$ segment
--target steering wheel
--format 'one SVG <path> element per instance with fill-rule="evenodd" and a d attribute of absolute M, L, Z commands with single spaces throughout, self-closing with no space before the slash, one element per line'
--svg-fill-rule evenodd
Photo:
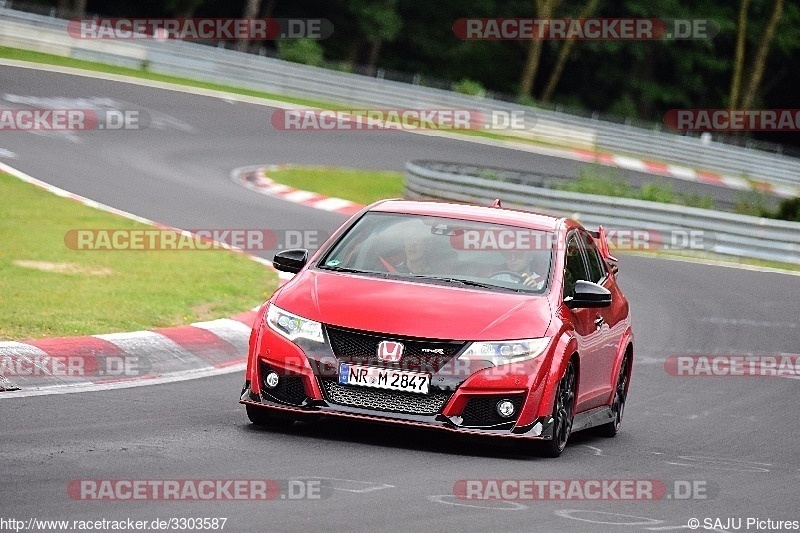
<path fill-rule="evenodd" d="M 504 276 L 508 276 L 512 277 L 515 282 L 522 284 L 526 280 L 521 274 L 514 271 L 506 270 L 501 270 L 503 271 L 498 271 L 491 274 L 490 279 L 493 279 L 497 277 Z"/>

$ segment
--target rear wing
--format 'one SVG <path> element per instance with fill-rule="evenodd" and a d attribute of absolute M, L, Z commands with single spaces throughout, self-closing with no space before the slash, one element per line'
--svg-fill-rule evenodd
<path fill-rule="evenodd" d="M 606 263 L 613 273 L 617 274 L 619 270 L 619 259 L 611 255 L 608 243 L 606 231 L 603 226 L 599 226 L 597 231 L 589 232 L 595 240 L 598 250 Z"/>

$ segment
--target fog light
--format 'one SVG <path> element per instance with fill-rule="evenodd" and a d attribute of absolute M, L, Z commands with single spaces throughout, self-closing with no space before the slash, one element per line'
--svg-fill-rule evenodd
<path fill-rule="evenodd" d="M 498 402 L 496 406 L 496 410 L 501 417 L 506 418 L 510 417 L 514 414 L 515 410 L 515 405 L 509 400 L 505 399 Z"/>
<path fill-rule="evenodd" d="M 278 385 L 279 379 L 278 375 L 274 371 L 267 374 L 265 380 L 265 384 L 268 388 L 273 389 Z"/>

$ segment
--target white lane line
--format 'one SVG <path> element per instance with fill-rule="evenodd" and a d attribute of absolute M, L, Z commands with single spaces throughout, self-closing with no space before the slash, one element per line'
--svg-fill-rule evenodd
<path fill-rule="evenodd" d="M 721 181 L 729 188 L 731 188 L 746 191 L 753 189 L 750 183 L 746 180 L 741 178 L 729 176 L 722 176 Z"/>
<path fill-rule="evenodd" d="M 219 319 L 217 320 L 193 323 L 192 326 L 208 331 L 230 344 L 235 348 L 242 351 L 243 356 L 247 353 L 249 337 L 251 332 L 251 328 L 241 322 L 231 319 Z"/>
<path fill-rule="evenodd" d="M 129 332 L 94 335 L 94 337 L 110 342 L 129 355 L 137 356 L 145 360 L 153 371 L 159 375 L 170 372 L 183 370 L 187 367 L 201 368 L 207 366 L 207 362 L 182 347 L 172 340 L 158 333 L 150 331 L 139 331 L 135 332 Z"/>
<path fill-rule="evenodd" d="M 601 449 L 593 446 L 587 445 L 579 445 L 590 449 L 594 451 L 593 455 L 596 456 L 603 456 L 603 453 Z"/>
<path fill-rule="evenodd" d="M 313 203 L 312 207 L 323 210 L 328 211 L 336 211 L 336 210 L 356 205 L 351 201 L 335 197 L 328 197 Z"/>
<path fill-rule="evenodd" d="M 690 181 L 698 181 L 698 176 L 697 172 L 693 169 L 686 167 L 674 165 L 667 165 L 667 172 L 673 177 L 679 179 Z"/>
<path fill-rule="evenodd" d="M 315 199 L 319 199 L 320 195 L 314 192 L 297 189 L 293 191 L 284 195 L 283 194 L 283 199 L 294 203 L 303 203 Z"/>
<path fill-rule="evenodd" d="M 527 509 L 527 506 L 518 502 L 502 500 L 464 500 L 452 494 L 447 494 L 443 495 L 433 495 L 427 496 L 427 499 L 435 503 L 466 507 L 500 511 L 517 511 Z"/>
<path fill-rule="evenodd" d="M 625 169 L 646 173 L 649 173 L 649 169 L 646 163 L 640 159 L 636 159 L 623 156 L 615 155 L 611 157 L 613 161 L 618 167 Z"/>
<path fill-rule="evenodd" d="M 654 526 L 658 524 L 662 524 L 663 520 L 624 514 L 599 511 L 578 509 L 561 509 L 554 511 L 556 515 L 561 517 L 579 521 L 597 524 L 621 526 L 642 526 L 649 525 Z M 620 518 L 625 519 L 634 519 L 631 521 L 618 521 Z M 587 518 L 586 515 L 592 516 L 597 519 Z M 607 516 L 610 520 L 601 518 Z"/>
<path fill-rule="evenodd" d="M 23 398 L 27 397 L 103 391 L 147 386 L 172 383 L 216 376 L 232 373 L 244 373 L 246 362 L 219 368 L 208 367 L 171 373 L 149 379 L 142 379 L 130 381 L 96 384 L 92 383 L 84 383 L 73 385 L 58 386 L 28 390 L 13 391 L 0 393 L 0 402 L 4 399 Z"/>
<path fill-rule="evenodd" d="M 720 260 L 706 259 L 687 257 L 663 254 L 655 254 L 641 253 L 633 251 L 626 251 L 624 255 L 643 257 L 654 259 L 676 261 L 702 265 L 707 266 L 713 266 L 765 273 L 786 274 L 784 275 L 800 276 L 800 271 L 795 271 L 771 267 L 734 263 Z"/>
<path fill-rule="evenodd" d="M 394 485 L 364 481 L 338 478 L 333 478 L 314 476 L 308 477 L 293 477 L 290 479 L 299 481 L 312 480 L 320 480 L 333 482 L 330 488 L 333 490 L 337 490 L 345 492 L 358 493 L 367 493 L 396 487 Z"/>
<path fill-rule="evenodd" d="M 20 370 L 24 370 L 18 364 L 22 362 L 26 363 L 26 369 L 30 367 L 31 377 L 50 379 L 55 382 L 64 383 L 64 381 L 55 376 L 48 369 L 36 364 L 52 359 L 49 354 L 37 347 L 29 344 L 13 341 L 2 341 L 0 345 L 0 375 L 3 375 L 8 382 L 18 387 L 22 387 L 30 381 Z"/>

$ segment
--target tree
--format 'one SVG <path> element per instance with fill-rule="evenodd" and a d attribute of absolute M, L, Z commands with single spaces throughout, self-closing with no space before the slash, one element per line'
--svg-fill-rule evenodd
<path fill-rule="evenodd" d="M 540 100 L 546 103 L 550 101 L 568 60 L 571 52 L 576 41 L 573 39 L 567 39 L 562 45 L 555 65 L 552 71 L 548 82 Z M 578 18 L 587 18 L 592 16 L 600 4 L 600 0 L 589 0 L 578 16 Z"/>
<path fill-rule="evenodd" d="M 167 0 L 164 5 L 167 12 L 176 17 L 183 18 L 192 18 L 194 15 L 196 10 L 203 4 L 205 0 Z"/>
<path fill-rule="evenodd" d="M 70 17 L 73 18 L 80 18 L 85 16 L 86 12 L 87 0 L 58 0 L 57 5 L 57 13 L 59 17 L 66 18 Z"/>
<path fill-rule="evenodd" d="M 261 5 L 261 0 L 246 0 L 243 16 L 246 19 L 253 19 L 257 17 L 260 11 Z M 249 39 L 242 39 L 236 42 L 236 50 L 243 52 L 246 51 L 249 43 Z"/>
<path fill-rule="evenodd" d="M 747 31 L 747 14 L 750 0 L 741 0 L 737 24 L 737 34 L 734 61 L 734 68 L 729 99 L 729 109 L 736 109 L 739 101 L 739 97 L 741 90 L 742 77 L 744 69 L 745 57 L 745 46 Z"/>
<path fill-rule="evenodd" d="M 349 4 L 349 11 L 356 17 L 360 34 L 369 44 L 370 48 L 367 62 L 370 74 L 373 75 L 377 69 L 377 65 L 383 43 L 394 41 L 398 36 L 403 26 L 403 21 L 397 11 L 396 0 L 384 0 L 380 2 L 369 2 L 365 0 L 352 0 Z M 357 37 L 350 54 L 349 60 L 354 62 L 361 40 Z"/>
<path fill-rule="evenodd" d="M 542 53 L 543 44 L 543 40 L 535 38 L 530 41 L 527 55 L 520 80 L 519 87 L 519 96 L 526 97 L 531 95 L 537 74 Z M 535 0 L 535 9 L 537 18 L 542 19 L 548 19 L 552 18 L 555 11 L 561 0 Z"/>
<path fill-rule="evenodd" d="M 783 10 L 784 0 L 775 0 L 770 18 L 765 29 L 756 53 L 748 84 L 742 98 L 740 108 L 747 109 L 752 105 L 757 95 L 766 68 L 767 56 L 777 28 L 781 21 L 783 14 Z"/>

